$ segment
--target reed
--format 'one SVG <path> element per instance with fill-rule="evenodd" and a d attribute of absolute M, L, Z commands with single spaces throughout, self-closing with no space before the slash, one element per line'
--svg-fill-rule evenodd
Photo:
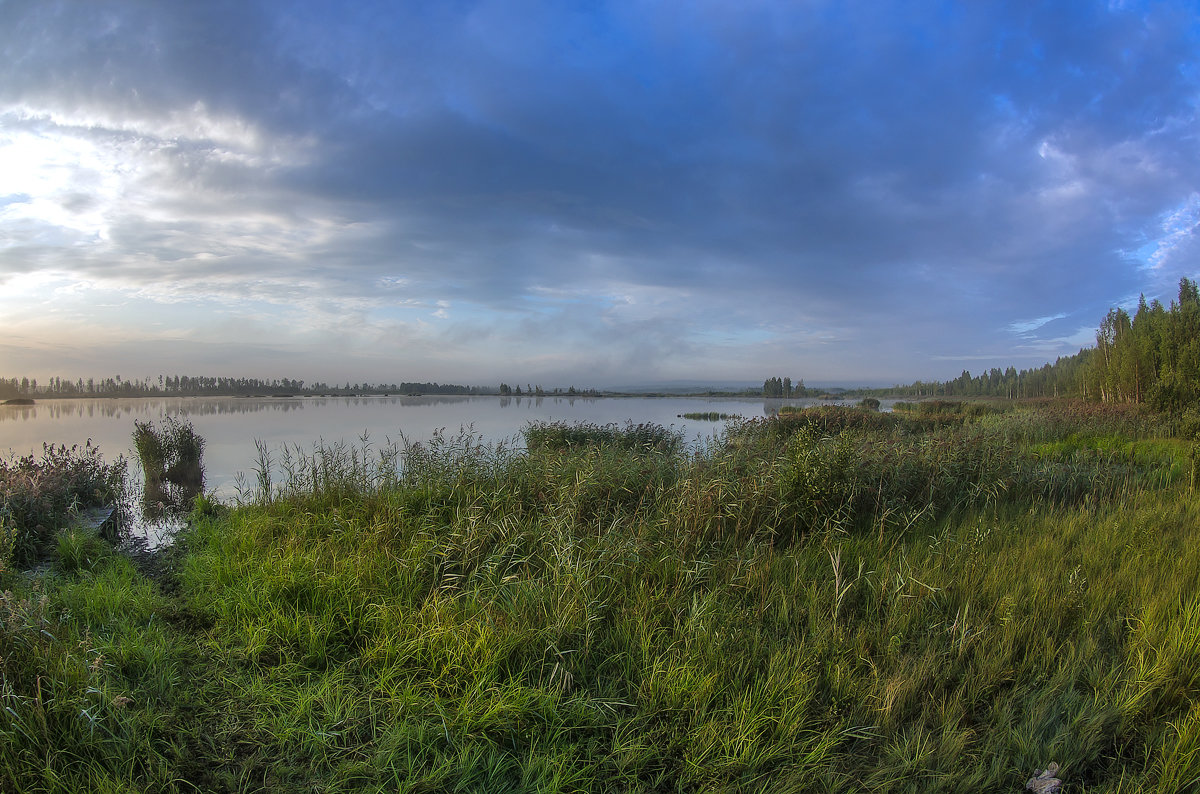
<path fill-rule="evenodd" d="M 273 451 L 268 486 L 230 510 L 204 503 L 180 541 L 162 589 L 139 577 L 125 559 L 67 535 L 58 543 L 54 577 L 35 587 L 9 574 L 0 608 L 5 685 L 0 694 L 0 790 L 177 790 L 183 779 L 202 790 L 741 791 L 1015 791 L 1053 760 L 1072 789 L 1182 792 L 1200 783 L 1195 702 L 1200 699 L 1200 549 L 1193 537 L 1200 506 L 1191 488 L 1193 441 L 1116 431 L 1129 417 L 1100 417 L 1094 429 L 1036 406 L 924 424 L 848 409 L 732 423 L 718 439 L 692 451 L 612 438 L 591 428 L 553 427 L 521 449 L 482 443 L 469 429 L 421 443 L 320 445 L 310 450 Z"/>
<path fill-rule="evenodd" d="M 160 515 L 164 512 L 186 513 L 191 507 L 192 501 L 203 492 L 204 476 L 202 457 L 205 442 L 188 420 L 175 416 L 166 416 L 158 426 L 150 421 L 135 421 L 133 436 L 134 447 L 144 475 L 142 508 L 148 517 Z"/>
<path fill-rule="evenodd" d="M 584 446 L 606 446 L 624 450 L 647 451 L 669 454 L 679 451 L 683 443 L 682 432 L 654 423 L 627 423 L 623 426 L 616 424 L 598 425 L 593 423 L 531 422 L 522 432 L 527 448 L 531 450 L 544 450 L 565 449 Z"/>

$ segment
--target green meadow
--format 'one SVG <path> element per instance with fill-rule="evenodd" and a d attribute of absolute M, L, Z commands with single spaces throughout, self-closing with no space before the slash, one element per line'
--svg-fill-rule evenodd
<path fill-rule="evenodd" d="M 760 420 L 732 420 L 723 434 L 699 450 L 659 425 L 530 425 L 522 450 L 484 443 L 468 433 L 378 449 L 369 442 L 262 453 L 254 492 L 232 506 L 201 496 L 175 546 L 152 557 L 126 555 L 70 523 L 73 509 L 112 498 L 120 474 L 94 458 L 76 475 L 72 457 L 5 462 L 0 519 L 0 791 L 567 792 L 1018 792 L 1053 761 L 1067 792 L 1174 792 L 1200 789 L 1200 507 L 1196 443 L 1165 417 L 1134 407 L 1045 400 L 1037 403 L 913 403 L 886 415 L 863 408 L 814 408 Z"/>

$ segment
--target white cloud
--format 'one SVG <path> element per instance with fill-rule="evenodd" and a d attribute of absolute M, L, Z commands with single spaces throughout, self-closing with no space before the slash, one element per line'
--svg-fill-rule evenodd
<path fill-rule="evenodd" d="M 1147 258 L 1149 268 L 1160 269 L 1169 261 L 1175 251 L 1192 239 L 1200 225 L 1200 193 L 1194 192 L 1177 207 L 1162 216 L 1160 226 L 1161 234 L 1153 243 L 1154 249 Z"/>
<path fill-rule="evenodd" d="M 1053 321 L 1067 317 L 1066 313 L 1058 313 L 1058 314 L 1022 321 L 1013 321 L 1008 325 L 1008 329 L 1012 332 L 1021 335 L 1028 335 Z"/>

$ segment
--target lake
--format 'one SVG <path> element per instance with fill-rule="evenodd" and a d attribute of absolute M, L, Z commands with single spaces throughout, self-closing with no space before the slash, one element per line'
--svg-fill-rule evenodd
<path fill-rule="evenodd" d="M 90 439 L 110 461 L 122 454 L 131 461 L 131 471 L 137 471 L 132 448 L 134 421 L 158 420 L 170 414 L 188 418 L 204 440 L 205 489 L 226 500 L 236 496 L 239 471 L 252 483 L 259 441 L 273 451 L 298 445 L 308 452 L 316 442 L 358 442 L 365 434 L 375 447 L 404 437 L 416 441 L 427 440 L 438 428 L 452 434 L 466 427 L 490 442 L 511 441 L 520 444 L 519 432 L 532 420 L 601 423 L 650 422 L 678 428 L 691 443 L 720 432 L 724 423 L 680 419 L 683 413 L 719 412 L 751 418 L 775 414 L 783 404 L 804 405 L 834 402 L 809 399 L 786 400 L 757 398 L 635 397 L 364 396 L 268 398 L 206 397 L 42 400 L 31 406 L 0 406 L 0 456 L 41 453 L 43 443 L 81 445 Z"/>

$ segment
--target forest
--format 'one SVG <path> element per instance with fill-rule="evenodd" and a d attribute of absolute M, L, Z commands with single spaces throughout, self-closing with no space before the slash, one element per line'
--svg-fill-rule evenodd
<path fill-rule="evenodd" d="M 1141 298 L 1133 315 L 1123 308 L 1112 308 L 1099 324 L 1096 345 L 1038 368 L 1023 370 L 994 368 L 976 376 L 965 370 L 957 379 L 943 382 L 921 382 L 872 391 L 881 395 L 960 397 L 979 396 L 1013 398 L 1075 397 L 1105 403 L 1145 404 L 1162 412 L 1181 413 L 1196 406 L 1200 381 L 1200 292 L 1194 280 L 1182 278 L 1177 299 L 1168 306 Z"/>

